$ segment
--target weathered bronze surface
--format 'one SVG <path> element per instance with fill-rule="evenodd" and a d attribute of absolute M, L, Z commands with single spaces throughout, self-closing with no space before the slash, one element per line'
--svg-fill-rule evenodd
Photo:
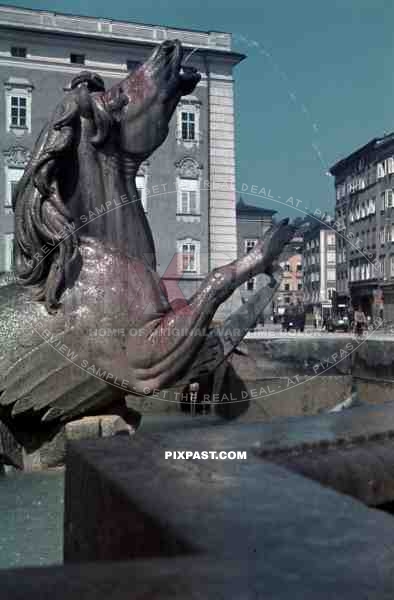
<path fill-rule="evenodd" d="M 274 293 L 280 279 L 276 259 L 295 231 L 286 219 L 271 229 L 247 256 L 210 272 L 192 299 L 171 303 L 156 271 L 156 256 L 151 230 L 137 193 L 135 178 L 139 167 L 166 138 L 171 117 L 182 95 L 191 93 L 201 78 L 194 68 L 182 69 L 182 47 L 178 41 L 167 41 L 158 46 L 147 61 L 118 84 L 106 91 L 100 76 L 84 72 L 73 80 L 67 93 L 40 134 L 27 167 L 13 198 L 16 238 L 15 258 L 17 283 L 0 289 L 1 364 L 0 373 L 0 407 L 2 420 L 16 432 L 43 430 L 86 414 L 96 414 L 111 402 L 119 400 L 127 393 L 150 394 L 155 390 L 191 382 L 216 369 L 236 347 Z M 247 278 L 261 273 L 267 273 L 267 285 L 225 323 L 225 332 L 210 326 L 217 309 Z M 117 331 L 117 335 L 103 336 L 91 334 L 99 329 Z"/>

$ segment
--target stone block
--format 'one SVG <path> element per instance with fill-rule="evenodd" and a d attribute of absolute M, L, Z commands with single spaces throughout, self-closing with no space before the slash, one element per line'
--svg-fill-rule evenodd
<path fill-rule="evenodd" d="M 36 450 L 29 451 L 23 450 L 23 466 L 24 470 L 29 471 L 55 467 L 63 465 L 65 461 L 66 451 L 66 446 L 69 441 L 93 439 L 97 439 L 101 437 L 108 437 L 121 434 L 131 435 L 135 430 L 132 425 L 128 424 L 123 417 L 116 415 L 101 415 L 97 416 L 86 417 L 67 423 L 54 432 L 52 436 L 47 439 L 38 442 L 38 446 Z"/>
<path fill-rule="evenodd" d="M 124 438 L 72 443 L 67 457 L 65 523 L 65 569 L 69 571 L 71 562 L 79 562 L 77 582 L 90 567 L 86 561 L 102 561 L 103 569 L 93 565 L 102 581 L 109 559 L 130 560 L 129 581 L 133 581 L 133 597 L 139 598 L 142 588 L 151 597 L 166 598 L 168 581 L 172 580 L 172 598 L 270 598 L 280 599 L 357 598 L 364 597 L 391 598 L 394 592 L 394 579 L 392 575 L 394 523 L 391 516 L 381 511 L 373 511 L 351 498 L 262 459 L 257 445 L 265 446 L 274 435 L 272 426 L 244 424 L 158 434 L 147 434 Z M 166 460 L 164 452 L 178 450 L 196 453 L 207 449 L 216 451 L 247 450 L 247 460 L 205 460 L 201 458 Z M 173 578 L 157 580 L 166 564 L 172 565 Z M 282 435 L 291 435 L 291 423 L 282 423 Z M 149 587 L 149 577 L 156 580 L 157 585 Z M 315 427 L 311 424 L 310 435 L 316 435 Z M 147 582 L 142 583 L 143 573 L 148 573 Z M 215 569 L 222 574 L 215 580 Z"/>

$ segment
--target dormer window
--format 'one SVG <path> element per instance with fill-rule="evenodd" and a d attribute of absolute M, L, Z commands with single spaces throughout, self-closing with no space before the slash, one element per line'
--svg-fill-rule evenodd
<path fill-rule="evenodd" d="M 22 58 L 26 58 L 27 52 L 26 48 L 25 47 L 13 46 L 10 51 L 12 57 Z"/>
<path fill-rule="evenodd" d="M 70 53 L 70 62 L 73 64 L 85 65 L 85 55 L 83 54 Z"/>

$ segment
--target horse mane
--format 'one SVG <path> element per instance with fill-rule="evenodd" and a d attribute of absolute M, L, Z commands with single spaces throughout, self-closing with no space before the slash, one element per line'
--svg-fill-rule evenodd
<path fill-rule="evenodd" d="M 72 80 L 69 91 L 57 106 L 52 116 L 41 131 L 23 176 L 16 187 L 12 201 L 15 214 L 15 236 L 14 257 L 16 278 L 23 285 L 36 287 L 36 299 L 44 302 L 48 311 L 53 313 L 58 307 L 61 296 L 67 287 L 71 287 L 79 273 L 82 262 L 79 246 L 79 238 L 70 212 L 67 207 L 67 198 L 62 197 L 59 181 L 63 169 L 77 147 L 81 136 L 81 115 L 91 121 L 94 134 L 88 141 L 94 146 L 101 145 L 107 139 L 113 119 L 110 108 L 104 105 L 101 95 L 93 92 L 104 92 L 104 83 L 98 75 L 82 72 Z"/>

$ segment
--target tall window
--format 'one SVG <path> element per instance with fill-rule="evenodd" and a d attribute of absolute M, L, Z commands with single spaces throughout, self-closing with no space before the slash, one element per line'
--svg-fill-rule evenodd
<path fill-rule="evenodd" d="M 331 264 L 336 262 L 336 253 L 332 251 L 328 251 L 327 254 L 327 262 Z"/>
<path fill-rule="evenodd" d="M 181 213 L 196 213 L 197 209 L 197 194 L 196 190 L 181 190 Z"/>
<path fill-rule="evenodd" d="M 6 192 L 4 202 L 4 214 L 12 214 L 12 198 L 18 182 L 24 173 L 24 169 L 20 168 L 16 168 L 6 167 Z"/>
<path fill-rule="evenodd" d="M 385 193 L 385 202 L 386 208 L 389 208 L 393 207 L 394 204 L 393 191 L 392 189 L 388 189 Z"/>
<path fill-rule="evenodd" d="M 335 243 L 335 235 L 334 233 L 331 233 L 327 234 L 327 244 L 330 245 L 334 245 Z"/>
<path fill-rule="evenodd" d="M 383 163 L 378 163 L 377 166 L 377 171 L 376 175 L 377 179 L 383 178 L 385 176 L 385 172 Z"/>
<path fill-rule="evenodd" d="M 177 138 L 178 142 L 186 146 L 194 146 L 198 144 L 200 140 L 200 132 L 199 128 L 200 116 L 200 101 L 195 97 L 190 97 L 190 99 L 185 99 L 179 106 L 177 112 Z"/>
<path fill-rule="evenodd" d="M 3 234 L 0 238 L 0 272 L 8 272 L 12 270 L 13 262 L 13 244 L 14 234 L 10 233 L 11 234 Z"/>
<path fill-rule="evenodd" d="M 257 241 L 256 239 L 248 239 L 246 240 L 245 241 L 245 252 L 246 254 L 250 252 L 254 247 L 256 245 Z"/>
<path fill-rule="evenodd" d="M 25 128 L 27 121 L 27 101 L 26 97 L 18 96 L 11 96 L 11 126 Z"/>
<path fill-rule="evenodd" d="M 135 179 L 136 186 L 138 195 L 143 207 L 146 212 L 147 209 L 147 199 L 146 184 L 146 180 L 145 176 L 141 175 L 137 175 Z"/>
<path fill-rule="evenodd" d="M 394 157 L 390 157 L 388 158 L 382 162 L 377 164 L 377 179 L 383 178 L 385 175 L 394 173 Z"/>
<path fill-rule="evenodd" d="M 192 215 L 198 215 L 200 211 L 199 184 L 199 180 L 195 179 L 179 178 L 178 181 L 178 205 L 177 210 L 178 214 L 183 215 L 191 214 Z"/>
<path fill-rule="evenodd" d="M 178 253 L 178 260 L 179 267 L 181 272 L 186 273 L 193 273 L 198 274 L 200 270 L 200 242 L 189 238 L 177 241 Z"/>
<path fill-rule="evenodd" d="M 17 136 L 23 136 L 26 132 L 26 130 L 31 131 L 31 102 L 33 86 L 28 79 L 11 77 L 5 82 L 6 110 L 6 130 L 13 133 Z"/>
<path fill-rule="evenodd" d="M 183 111 L 181 113 L 181 130 L 182 140 L 189 141 L 195 141 L 195 112 Z"/>
<path fill-rule="evenodd" d="M 196 272 L 196 248 L 195 244 L 187 243 L 182 245 L 182 270 L 185 272 Z"/>
<path fill-rule="evenodd" d="M 335 281 L 336 279 L 336 270 L 334 269 L 327 269 L 327 280 L 331 281 Z"/>

